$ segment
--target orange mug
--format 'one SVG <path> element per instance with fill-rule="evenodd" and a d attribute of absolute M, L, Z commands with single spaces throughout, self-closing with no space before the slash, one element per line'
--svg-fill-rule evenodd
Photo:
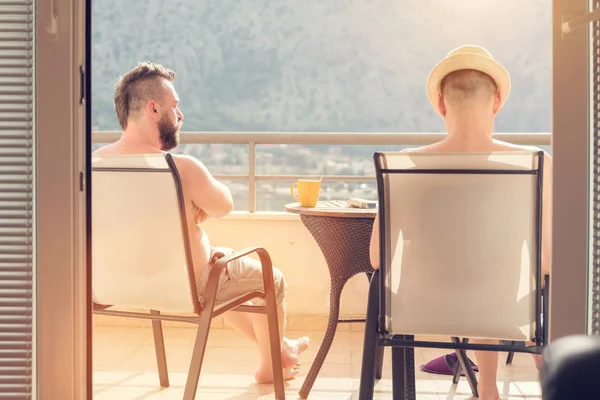
<path fill-rule="evenodd" d="M 299 202 L 301 206 L 306 207 L 314 207 L 318 200 L 320 191 L 321 181 L 319 180 L 300 179 L 290 187 L 290 191 L 293 198 Z M 296 195 L 294 188 L 298 188 L 297 189 L 298 194 Z"/>

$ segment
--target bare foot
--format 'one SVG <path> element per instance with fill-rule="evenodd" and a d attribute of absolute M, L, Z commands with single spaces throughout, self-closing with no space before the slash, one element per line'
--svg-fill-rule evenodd
<path fill-rule="evenodd" d="M 298 363 L 299 359 L 299 355 L 308 348 L 309 340 L 311 340 L 307 337 L 303 337 L 293 340 L 284 337 L 282 343 L 282 366 L 285 368 L 293 367 Z"/>
<path fill-rule="evenodd" d="M 271 368 L 261 368 L 255 373 L 255 380 L 260 384 L 265 384 L 273 382 L 273 376 L 271 372 Z M 287 368 L 283 368 L 283 377 L 284 381 L 290 380 L 295 378 L 299 374 L 300 363 L 296 363 L 294 366 Z"/>

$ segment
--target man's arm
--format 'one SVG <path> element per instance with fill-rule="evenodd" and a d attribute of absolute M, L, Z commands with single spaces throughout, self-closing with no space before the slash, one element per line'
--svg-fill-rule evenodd
<path fill-rule="evenodd" d="M 210 218 L 220 218 L 225 216 L 230 213 L 233 207 L 233 200 L 229 188 L 215 179 L 201 162 L 192 157 L 186 156 L 176 156 L 174 158 L 178 166 L 184 187 L 184 191 L 190 198 L 193 203 L 197 207 Z"/>
<path fill-rule="evenodd" d="M 370 259 L 372 267 L 376 270 L 378 270 L 380 265 L 380 254 L 379 231 L 379 227 L 378 214 L 374 221 L 372 234 L 370 244 Z"/>

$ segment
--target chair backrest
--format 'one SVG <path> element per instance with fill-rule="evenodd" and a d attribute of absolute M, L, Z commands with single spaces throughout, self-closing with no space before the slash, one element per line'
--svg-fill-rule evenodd
<path fill-rule="evenodd" d="M 518 152 L 484 153 L 375 153 L 380 206 L 379 210 L 382 263 L 380 276 L 385 289 L 381 291 L 380 305 L 385 312 L 380 314 L 380 329 L 390 333 L 453 336 L 513 340 L 531 340 L 540 321 L 541 306 L 539 287 L 541 280 L 541 203 L 543 152 Z"/>
<path fill-rule="evenodd" d="M 153 309 L 169 312 L 191 313 L 198 306 L 196 287 L 193 282 L 193 270 L 187 237 L 185 207 L 178 173 L 171 155 L 118 155 L 92 156 L 92 279 L 95 302 L 119 307 Z"/>

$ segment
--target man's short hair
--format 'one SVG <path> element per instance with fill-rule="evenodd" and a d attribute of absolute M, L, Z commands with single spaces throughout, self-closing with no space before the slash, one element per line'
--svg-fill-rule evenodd
<path fill-rule="evenodd" d="M 124 130 L 126 129 L 129 117 L 134 113 L 142 109 L 147 102 L 152 99 L 158 100 L 164 95 L 162 91 L 163 87 L 159 83 L 162 78 L 172 83 L 175 79 L 175 75 L 174 71 L 159 64 L 148 62 L 141 62 L 135 67 L 122 75 L 117 83 L 114 98 L 115 109 L 120 126 Z"/>
<path fill-rule="evenodd" d="M 441 93 L 448 103 L 459 105 L 470 104 L 472 100 L 481 100 L 493 97 L 497 90 L 497 86 L 494 80 L 488 75 L 482 72 L 475 70 L 465 69 L 467 70 L 458 70 L 450 73 L 444 77 L 441 83 Z"/>

